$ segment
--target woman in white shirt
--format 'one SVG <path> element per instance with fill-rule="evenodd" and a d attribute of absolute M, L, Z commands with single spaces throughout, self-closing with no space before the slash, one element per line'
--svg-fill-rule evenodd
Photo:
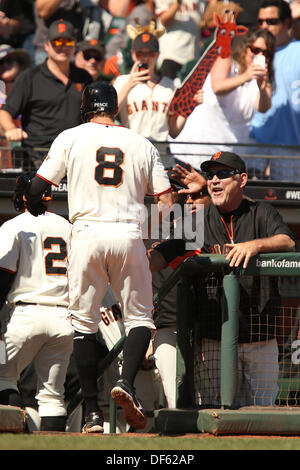
<path fill-rule="evenodd" d="M 274 74 L 272 65 L 275 48 L 275 39 L 269 32 L 261 29 L 256 29 L 243 36 L 239 36 L 232 41 L 231 55 L 225 59 L 218 56 L 203 86 L 203 103 L 196 107 L 186 121 L 182 121 L 183 126 L 180 133 L 170 134 L 170 150 L 175 157 L 182 162 L 189 162 L 194 168 L 199 169 L 202 162 L 217 151 L 233 151 L 239 153 L 244 153 L 244 147 L 229 144 L 249 142 L 249 128 L 252 117 L 255 111 L 266 112 L 271 106 L 272 85 L 274 78 Z M 176 142 L 185 143 L 180 145 Z"/>

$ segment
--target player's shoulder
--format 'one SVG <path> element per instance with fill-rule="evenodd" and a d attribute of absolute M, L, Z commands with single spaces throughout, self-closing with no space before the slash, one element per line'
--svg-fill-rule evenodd
<path fill-rule="evenodd" d="M 20 213 L 10 219 L 4 222 L 1 226 L 1 230 L 17 233 L 21 230 L 25 231 L 29 229 L 33 225 L 35 217 L 32 215 L 27 211 Z"/>
<path fill-rule="evenodd" d="M 124 135 L 127 135 L 131 143 L 137 147 L 135 148 L 151 148 L 156 149 L 152 142 L 146 137 L 143 136 L 137 132 L 135 130 L 123 127 L 124 131 Z"/>
<path fill-rule="evenodd" d="M 117 88 L 119 85 L 124 83 L 128 81 L 129 77 L 129 74 L 122 74 L 118 76 L 117 76 L 113 83 L 112 84 L 113 86 Z"/>
<path fill-rule="evenodd" d="M 1 230 L 4 230 L 9 229 L 17 225 L 18 224 L 20 219 L 23 215 L 24 214 L 19 214 L 4 222 L 3 223 L 0 227 Z"/>
<path fill-rule="evenodd" d="M 65 218 L 49 210 L 47 210 L 43 215 L 43 217 L 45 217 L 47 221 L 55 222 L 64 226 L 69 229 L 71 229 L 72 226 L 70 222 Z"/>
<path fill-rule="evenodd" d="M 130 128 L 126 127 L 122 125 L 115 125 L 114 127 L 117 133 L 126 137 L 130 140 L 130 139 L 139 140 L 143 142 L 145 141 L 145 138 L 140 134 L 134 130 Z"/>
<path fill-rule="evenodd" d="M 71 141 L 84 131 L 86 124 L 80 124 L 78 125 L 64 130 L 59 133 L 55 140 L 57 142 L 59 141 L 60 143 L 64 142 L 67 146 L 69 141 Z"/>

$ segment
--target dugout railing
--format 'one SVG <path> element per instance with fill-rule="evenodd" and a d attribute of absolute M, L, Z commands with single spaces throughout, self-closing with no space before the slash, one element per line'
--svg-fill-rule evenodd
<path fill-rule="evenodd" d="M 177 162 L 181 163 L 185 161 L 189 162 L 196 167 L 202 161 L 210 158 L 211 156 L 207 149 L 210 147 L 225 150 L 230 148 L 241 156 L 245 161 L 249 176 L 254 179 L 293 182 L 300 182 L 300 146 L 248 143 L 237 143 L 215 142 L 211 143 L 203 142 L 165 141 L 165 142 L 152 141 L 159 151 L 166 167 L 170 168 Z M 22 146 L 21 142 L 8 142 L 4 136 L 0 136 L 0 171 L 8 172 L 9 170 L 16 171 L 29 171 L 36 168 L 30 161 L 30 155 L 41 161 L 45 158 L 49 149 L 45 147 L 35 147 L 32 149 Z M 36 163 L 38 168 L 40 163 Z M 273 172 L 275 176 L 271 176 Z"/>
<path fill-rule="evenodd" d="M 287 223 L 292 224 L 292 230 L 297 232 L 296 236 L 298 237 L 299 218 L 296 210 L 300 205 L 300 147 L 262 145 L 219 143 L 223 146 L 229 145 L 239 153 L 241 147 L 240 155 L 245 158 L 248 173 L 248 182 L 245 188 L 245 195 L 258 201 L 267 201 L 279 208 L 284 219 Z M 16 178 L 21 172 L 33 170 L 26 155 L 26 148 L 17 142 L 10 142 L 0 137 L 0 222 L 16 214 L 10 200 L 13 194 Z M 170 151 L 171 142 L 153 142 L 160 152 L 164 166 L 168 169 L 174 167 L 177 162 L 184 163 L 176 157 L 187 157 L 187 145 L 195 147 L 194 155 L 201 158 L 199 154 L 199 143 L 175 142 L 178 148 L 175 154 Z M 68 215 L 67 202 L 67 194 L 68 186 L 66 177 L 58 187 L 53 186 L 53 210 L 64 216 Z M 273 178 L 268 173 L 272 161 L 273 168 L 283 162 L 287 163 L 287 177 L 277 180 Z M 267 165 L 266 171 L 257 175 L 249 164 L 254 161 L 260 162 L 259 166 Z M 40 156 L 42 161 L 47 154 L 48 148 L 34 147 L 35 154 Z M 289 151 L 293 152 L 291 156 L 284 155 Z M 206 159 L 211 155 L 200 154 Z M 217 146 L 217 142 L 212 145 Z"/>
<path fill-rule="evenodd" d="M 223 255 L 201 255 L 185 260 L 170 277 L 155 299 L 156 308 L 169 289 L 177 283 L 177 346 L 176 409 L 161 409 L 154 412 L 155 429 L 161 433 L 206 432 L 214 434 L 300 434 L 300 338 L 299 334 L 300 278 L 300 253 L 272 253 L 258 255 L 250 260 L 247 269 L 231 268 Z M 278 389 L 274 403 L 264 406 L 264 402 L 269 403 L 269 390 L 263 390 L 264 383 L 260 383 L 258 393 L 254 393 L 248 405 L 238 407 L 236 403 L 240 377 L 238 367 L 240 360 L 239 327 L 241 279 L 254 278 L 262 282 L 259 296 L 264 296 L 266 283 L 279 283 L 279 297 L 273 300 L 274 323 L 271 331 L 276 333 L 278 369 L 277 380 Z M 210 313 L 205 307 L 207 298 L 216 288 L 220 296 L 222 319 L 219 355 L 221 360 L 213 374 L 218 380 L 219 403 L 215 402 L 216 395 L 207 393 L 204 386 L 211 371 L 205 365 L 205 353 L 199 349 L 199 341 L 203 336 L 203 317 L 209 317 Z M 256 336 L 261 333 L 263 341 L 268 340 L 268 325 L 253 322 L 251 326 Z M 208 283 L 208 291 L 202 291 L 208 279 L 215 278 L 215 284 Z M 270 363 L 266 370 L 266 376 L 275 365 Z M 201 394 L 205 395 L 207 400 L 201 401 Z M 253 316 L 260 316 L 259 308 Z M 209 402 L 206 396 L 214 398 Z M 276 377 L 276 363 L 274 373 Z"/>

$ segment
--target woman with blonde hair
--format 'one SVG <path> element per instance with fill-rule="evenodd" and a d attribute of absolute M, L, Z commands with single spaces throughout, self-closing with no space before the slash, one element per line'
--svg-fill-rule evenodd
<path fill-rule="evenodd" d="M 245 35 L 236 37 L 232 42 L 230 57 L 224 58 L 218 56 L 203 86 L 203 103 L 198 105 L 187 119 L 182 130 L 177 136 L 173 134 L 171 138 L 176 138 L 176 142 L 185 142 L 183 155 L 178 154 L 178 150 L 184 148 L 171 142 L 170 149 L 178 160 L 190 163 L 194 168 L 199 169 L 202 162 L 217 151 L 233 151 L 239 153 L 244 153 L 245 147 L 236 145 L 249 143 L 249 128 L 252 117 L 255 111 L 265 112 L 271 107 L 272 84 L 274 80 L 273 66 L 272 66 L 275 47 L 275 38 L 268 32 L 256 28 Z"/>

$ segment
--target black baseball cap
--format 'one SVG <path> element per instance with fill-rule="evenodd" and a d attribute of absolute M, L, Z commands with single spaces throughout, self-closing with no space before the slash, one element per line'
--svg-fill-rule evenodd
<path fill-rule="evenodd" d="M 26 50 L 24 49 L 14 49 L 11 45 L 5 44 L 1 44 L 0 47 L 0 61 L 1 61 L 7 57 L 14 59 L 20 63 L 24 68 L 28 68 L 31 64 L 31 60 L 30 56 Z"/>
<path fill-rule="evenodd" d="M 135 50 L 143 49 L 147 49 L 153 52 L 158 52 L 159 50 L 159 45 L 158 40 L 153 34 L 146 32 L 138 35 L 133 41 L 132 46 L 132 50 L 137 51 Z"/>
<path fill-rule="evenodd" d="M 232 152 L 223 151 L 225 152 L 217 152 L 212 156 L 210 160 L 204 161 L 201 165 L 201 171 L 208 172 L 211 167 L 215 164 L 222 164 L 229 167 L 237 170 L 241 173 L 246 173 L 246 167 L 244 162 L 239 155 Z"/>
<path fill-rule="evenodd" d="M 49 41 L 51 41 L 58 38 L 66 38 L 74 40 L 76 40 L 76 34 L 74 26 L 69 22 L 62 19 L 54 21 L 49 27 L 48 32 L 48 37 Z"/>
<path fill-rule="evenodd" d="M 91 39 L 89 40 L 85 40 L 78 43 L 78 51 L 84 51 L 82 52 L 89 50 L 94 50 L 98 52 L 104 59 L 104 47 L 102 43 L 99 40 L 95 39 Z"/>

